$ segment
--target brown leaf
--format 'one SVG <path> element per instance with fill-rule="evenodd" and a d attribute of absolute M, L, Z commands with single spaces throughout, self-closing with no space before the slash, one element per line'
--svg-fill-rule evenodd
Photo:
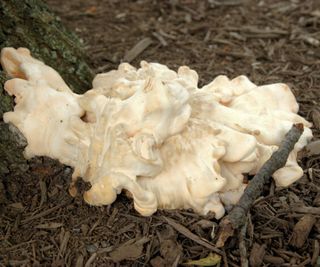
<path fill-rule="evenodd" d="M 143 238 L 131 244 L 129 242 L 125 243 L 114 250 L 115 251 L 110 252 L 110 256 L 114 262 L 119 262 L 123 260 L 135 260 L 142 256 L 144 244 L 150 240 L 147 238 Z"/>

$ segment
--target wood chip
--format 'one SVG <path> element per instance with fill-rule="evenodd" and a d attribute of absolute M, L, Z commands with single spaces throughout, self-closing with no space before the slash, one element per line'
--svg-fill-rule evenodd
<path fill-rule="evenodd" d="M 300 263 L 297 267 L 300 267 L 309 266 L 309 264 L 311 261 L 310 257 L 309 259 L 308 257 L 307 259 Z"/>
<path fill-rule="evenodd" d="M 126 53 L 123 60 L 130 63 L 131 62 L 146 49 L 150 46 L 153 42 L 151 38 L 147 37 L 138 42 L 133 48 Z"/>
<path fill-rule="evenodd" d="M 320 192 L 318 192 L 318 193 L 314 199 L 313 201 L 313 205 L 317 207 L 320 207 Z"/>
<path fill-rule="evenodd" d="M 262 264 L 265 253 L 266 244 L 261 245 L 257 243 L 254 243 L 250 254 L 249 260 L 250 266 L 254 267 L 258 267 Z"/>
<path fill-rule="evenodd" d="M 56 229 L 63 226 L 63 223 L 51 222 L 43 224 L 42 224 L 35 226 L 35 228 L 40 229 Z"/>
<path fill-rule="evenodd" d="M 24 260 L 9 260 L 9 266 L 28 266 L 30 264 L 30 260 L 28 259 Z"/>
<path fill-rule="evenodd" d="M 94 261 L 97 256 L 97 254 L 95 253 L 93 253 L 88 260 L 85 265 L 85 267 L 90 267 Z"/>
<path fill-rule="evenodd" d="M 10 204 L 9 203 L 8 207 L 12 208 L 18 211 L 18 212 L 22 212 L 24 209 L 24 207 L 22 203 L 18 202 Z"/>
<path fill-rule="evenodd" d="M 156 256 L 156 257 L 150 260 L 150 263 L 152 267 L 160 267 L 165 266 L 165 261 L 162 257 L 158 256 Z"/>
<path fill-rule="evenodd" d="M 309 157 L 311 156 L 320 154 L 320 140 L 315 140 L 317 141 L 314 141 L 308 144 L 305 148 L 306 154 L 305 156 Z"/>
<path fill-rule="evenodd" d="M 312 256 L 311 263 L 312 266 L 316 266 L 317 260 L 319 259 L 319 255 L 320 251 L 319 241 L 315 239 L 313 243 L 313 252 Z"/>
<path fill-rule="evenodd" d="M 116 216 L 118 213 L 118 209 L 116 208 L 114 208 L 109 218 L 108 219 L 107 223 L 107 227 L 111 228 L 115 220 Z"/>
<path fill-rule="evenodd" d="M 71 235 L 69 231 L 66 231 L 64 235 L 62 241 L 60 245 L 59 252 L 62 254 L 60 255 L 64 255 L 67 247 L 68 243 L 69 240 Z"/>
<path fill-rule="evenodd" d="M 39 206 L 42 207 L 43 204 L 46 203 L 47 199 L 47 188 L 46 183 L 42 180 L 40 180 L 39 183 L 41 194 L 40 202 Z"/>
<path fill-rule="evenodd" d="M 177 231 L 182 234 L 188 238 L 201 245 L 221 255 L 223 254 L 223 252 L 214 246 L 208 241 L 204 239 L 203 239 L 198 236 L 194 234 L 188 229 L 180 224 L 174 221 L 173 219 L 163 216 L 164 220 L 170 225 Z"/>
<path fill-rule="evenodd" d="M 84 259 L 83 255 L 81 253 L 77 258 L 76 262 L 75 267 L 83 267 Z"/>
<path fill-rule="evenodd" d="M 294 212 L 306 214 L 320 215 L 320 207 L 315 207 L 299 206 L 295 206 L 297 207 L 293 207 L 290 209 Z"/>
<path fill-rule="evenodd" d="M 5 187 L 2 181 L 0 181 L 0 204 L 3 204 L 7 202 L 8 200 L 6 196 L 6 192 Z"/>
<path fill-rule="evenodd" d="M 280 266 L 280 265 L 285 263 L 284 259 L 280 257 L 269 255 L 265 255 L 263 259 L 264 262 L 267 263 L 274 264 L 276 266 Z"/>
<path fill-rule="evenodd" d="M 64 206 L 68 204 L 69 203 L 71 202 L 69 201 L 65 202 L 67 203 L 60 204 L 52 208 L 45 210 L 44 211 L 37 214 L 29 217 L 21 221 L 22 224 L 25 224 L 33 220 L 35 220 L 50 214 L 53 212 L 54 212 Z"/>
<path fill-rule="evenodd" d="M 163 36 L 156 32 L 153 32 L 152 35 L 159 40 L 159 42 L 163 45 L 161 46 L 165 46 L 164 47 L 168 45 L 167 41 L 165 40 Z"/>
<path fill-rule="evenodd" d="M 250 58 L 253 56 L 251 55 L 250 55 L 244 52 L 240 52 L 224 51 L 215 51 L 216 56 L 217 55 L 224 56 L 229 56 L 235 58 Z"/>
<path fill-rule="evenodd" d="M 247 223 L 245 223 L 240 230 L 238 236 L 239 241 L 239 245 L 240 257 L 241 267 L 248 267 L 249 265 L 249 263 L 247 255 L 247 247 L 245 241 L 246 231 L 247 227 Z"/>
<path fill-rule="evenodd" d="M 135 227 L 137 225 L 134 223 L 129 223 L 129 224 L 124 226 L 124 227 L 119 230 L 117 234 L 120 235 L 129 231 Z"/>
<path fill-rule="evenodd" d="M 316 219 L 313 215 L 309 214 L 307 214 L 302 217 L 294 227 L 289 243 L 290 244 L 295 247 L 299 248 L 303 247 L 303 246 L 307 239 L 312 228 L 316 221 Z"/>
<path fill-rule="evenodd" d="M 246 3 L 246 1 L 244 0 L 212 0 L 208 2 L 213 6 L 215 5 L 218 6 L 236 6 L 241 5 Z"/>
<path fill-rule="evenodd" d="M 317 109 L 313 109 L 311 114 L 313 123 L 315 128 L 319 130 L 320 128 L 320 111 Z"/>

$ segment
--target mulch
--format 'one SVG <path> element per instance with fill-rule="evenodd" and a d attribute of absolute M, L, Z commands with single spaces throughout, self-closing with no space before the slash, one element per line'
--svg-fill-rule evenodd
<path fill-rule="evenodd" d="M 319 153 L 306 153 L 298 160 L 304 169 L 304 177 L 288 188 L 276 188 L 273 182 L 265 186 L 263 195 L 257 199 L 249 214 L 246 227 L 218 251 L 211 239 L 216 235 L 213 230 L 218 223 L 212 216 L 202 217 L 188 210 L 180 211 L 159 211 L 151 217 L 142 217 L 134 210 L 131 200 L 121 194 L 113 205 L 102 207 L 93 207 L 84 203 L 81 197 L 71 198 L 67 192 L 72 170 L 46 158 L 37 158 L 30 161 L 30 168 L 24 177 L 11 177 L 6 186 L 6 201 L 0 199 L 0 241 L 0 266 L 179 266 L 191 260 L 207 259 L 216 259 L 216 253 L 221 254 L 220 266 L 238 266 L 246 264 L 243 255 L 247 256 L 251 266 L 320 266 L 320 168 Z M 129 1 L 115 0 L 46 0 L 47 4 L 61 17 L 62 21 L 82 39 L 90 62 L 96 72 L 108 71 L 117 67 L 120 62 L 126 60 L 137 66 L 141 60 L 163 63 L 174 69 L 186 64 L 200 73 L 200 84 L 207 83 L 220 73 L 233 77 L 244 74 L 257 84 L 284 82 L 292 88 L 300 104 L 300 114 L 315 124 L 313 129 L 315 140 L 320 136 L 320 2 L 316 0 L 293 0 L 289 1 L 263 0 L 172 0 L 168 1 L 146 0 Z"/>

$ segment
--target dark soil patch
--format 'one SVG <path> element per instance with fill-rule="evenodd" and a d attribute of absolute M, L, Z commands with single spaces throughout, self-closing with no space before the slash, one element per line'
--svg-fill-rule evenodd
<path fill-rule="evenodd" d="M 181 65 L 187 65 L 199 72 L 201 83 L 208 82 L 221 73 L 232 77 L 244 74 L 257 84 L 284 82 L 291 86 L 301 105 L 301 114 L 315 123 L 314 131 L 315 139 L 319 138 L 320 62 L 320 2 L 316 0 L 303 1 L 249 0 L 212 0 L 206 1 L 186 0 L 156 1 L 140 0 L 136 1 L 108 0 L 47 0 L 48 5 L 61 16 L 62 21 L 82 38 L 88 52 L 88 56 L 96 72 L 107 71 L 116 68 L 123 58 L 132 58 L 132 64 L 137 66 L 140 60 L 145 60 L 163 63 L 174 69 Z M 113 205 L 104 207 L 92 207 L 84 203 L 81 198 L 71 198 L 68 193 L 68 186 L 72 170 L 47 159 L 33 159 L 29 172 L 23 177 L 9 177 L 5 183 L 6 199 L 1 199 L 0 235 L 0 266 L 177 266 L 189 260 L 206 257 L 213 249 L 210 244 L 213 219 L 201 217 L 189 211 L 158 212 L 149 218 L 142 217 L 135 212 L 131 201 L 121 195 Z M 246 234 L 243 240 L 252 266 L 310 266 L 317 261 L 319 267 L 320 211 L 320 165 L 319 156 L 304 157 L 300 162 L 306 171 L 304 177 L 287 189 L 275 188 L 273 183 L 266 186 L 264 195 L 257 200 L 250 214 Z M 224 255 L 221 266 L 240 266 L 239 238 L 234 238 L 223 250 Z M 127 53 L 143 38 L 152 38 L 144 40 L 147 47 L 138 55 Z M 308 231 L 308 224 L 313 226 L 305 242 L 297 240 L 297 235 L 303 237 Z M 194 234 L 199 240 L 207 240 L 206 245 L 195 242 Z M 39 161 L 43 162 L 43 168 L 39 169 Z M 183 226 L 190 230 L 185 232 Z"/>

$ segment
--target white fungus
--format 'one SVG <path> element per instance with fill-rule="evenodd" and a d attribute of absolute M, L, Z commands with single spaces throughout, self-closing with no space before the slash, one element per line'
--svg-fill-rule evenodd
<path fill-rule="evenodd" d="M 280 83 L 262 86 L 255 85 L 244 75 L 231 80 L 224 76 L 219 76 L 202 88 L 198 88 L 198 74 L 186 66 L 180 67 L 177 72 L 157 63 L 141 62 L 141 67 L 137 69 L 126 63 L 122 63 L 117 70 L 97 75 L 93 81 L 93 88 L 82 95 L 74 94 L 56 71 L 30 56 L 30 52 L 24 48 L 4 48 L 1 53 L 1 62 L 4 69 L 12 79 L 5 83 L 5 90 L 11 95 L 15 95 L 15 111 L 4 113 L 4 121 L 15 125 L 27 139 L 28 144 L 24 154 L 28 158 L 35 156 L 48 156 L 74 168 L 73 183 L 79 176 L 91 183 L 92 188 L 83 194 L 87 203 L 94 205 L 107 205 L 115 201 L 117 195 L 124 189 L 131 193 L 135 208 L 141 214 L 147 216 L 152 214 L 158 209 L 184 209 L 191 208 L 202 215 L 212 211 L 218 219 L 224 215 L 224 206 L 236 204 L 245 189 L 244 174 L 255 174 L 277 148 L 293 123 L 303 123 L 305 130 L 289 157 L 286 166 L 276 172 L 273 176 L 277 186 L 288 186 L 301 177 L 303 173 L 296 160 L 297 152 L 303 148 L 312 137 L 311 124 L 297 114 L 298 106 L 294 96 L 288 86 Z M 76 189 L 72 183 L 69 191 L 74 195 Z"/>

